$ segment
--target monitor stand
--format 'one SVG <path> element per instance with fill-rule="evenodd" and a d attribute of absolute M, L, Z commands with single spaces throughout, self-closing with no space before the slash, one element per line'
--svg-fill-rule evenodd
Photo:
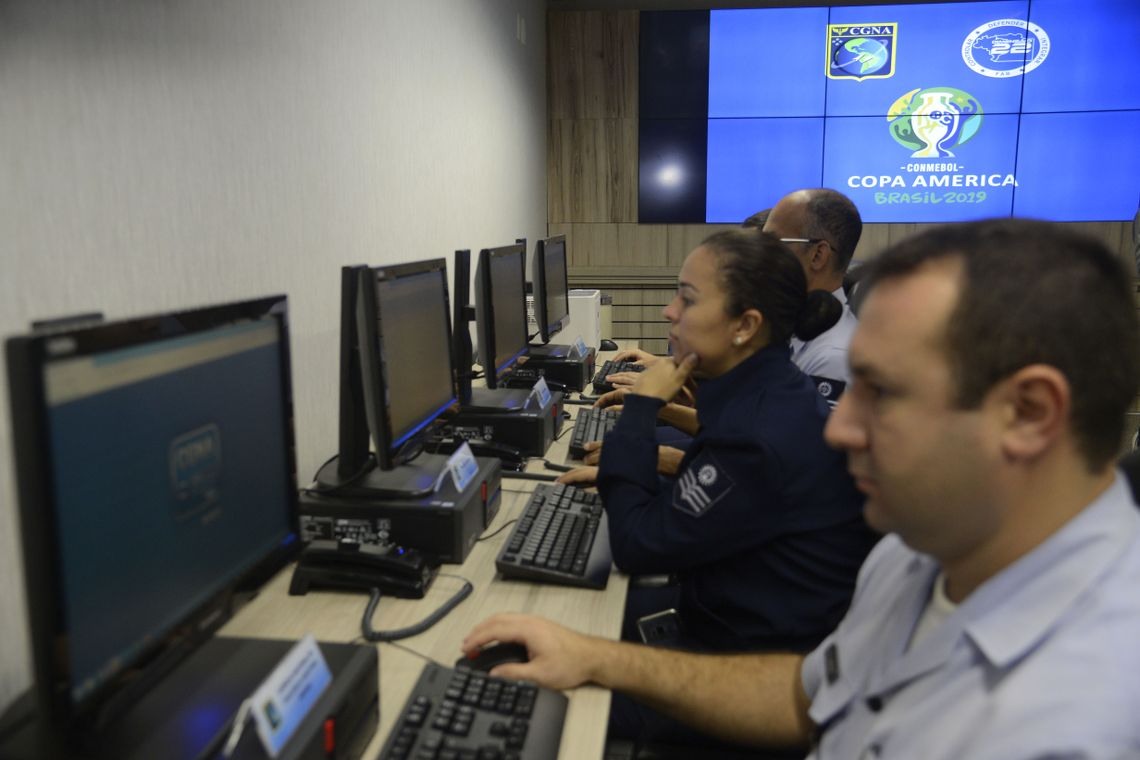
<path fill-rule="evenodd" d="M 343 477 L 337 472 L 338 458 L 334 458 L 323 466 L 317 474 L 317 491 L 335 491 L 335 495 L 348 497 L 353 496 L 372 498 L 407 498 L 423 496 L 433 492 L 441 474 L 445 469 L 448 457 L 424 452 L 415 457 L 411 462 L 397 466 L 390 470 L 374 469 L 359 477 Z"/>
<path fill-rule="evenodd" d="M 532 345 L 528 346 L 527 355 L 532 358 L 547 359 L 564 359 L 570 356 L 573 346 L 562 344 L 548 344 L 544 345 Z"/>
<path fill-rule="evenodd" d="M 521 411 L 525 406 L 531 392 L 527 389 L 500 389 L 472 388 L 470 402 L 462 405 L 462 411 L 484 413 L 509 413 Z"/>

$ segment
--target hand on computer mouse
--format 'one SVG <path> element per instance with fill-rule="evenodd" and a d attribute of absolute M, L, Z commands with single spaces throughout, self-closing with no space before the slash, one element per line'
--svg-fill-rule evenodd
<path fill-rule="evenodd" d="M 500 643 L 475 650 L 457 660 L 454 667 L 466 667 L 476 671 L 489 673 L 492 669 L 500 665 L 519 663 L 525 663 L 529 661 L 527 648 L 524 644 L 516 643 Z"/>

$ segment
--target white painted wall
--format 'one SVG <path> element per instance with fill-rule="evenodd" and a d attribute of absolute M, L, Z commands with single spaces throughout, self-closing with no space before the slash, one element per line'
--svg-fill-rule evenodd
<path fill-rule="evenodd" d="M 0 0 L 0 335 L 22 332 L 30 319 L 99 309 L 114 318 L 286 291 L 290 301 L 299 471 L 303 481 L 335 450 L 338 284 L 341 264 L 410 261 L 542 235 L 546 229 L 545 5 L 537 0 Z M 0 429 L 0 709 L 30 684 L 22 580 L 5 379 Z M 525 21 L 525 44 L 518 40 L 519 16 Z"/>

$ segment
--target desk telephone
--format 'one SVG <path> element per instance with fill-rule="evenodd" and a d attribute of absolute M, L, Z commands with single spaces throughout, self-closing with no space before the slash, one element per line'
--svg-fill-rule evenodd
<path fill-rule="evenodd" d="M 420 552 L 390 543 L 380 544 L 361 544 L 352 542 L 314 539 L 303 549 L 292 578 L 289 590 L 289 595 L 304 595 L 311 588 L 365 590 L 377 588 L 384 594 L 402 598 L 423 598 L 438 570 L 429 563 Z"/>

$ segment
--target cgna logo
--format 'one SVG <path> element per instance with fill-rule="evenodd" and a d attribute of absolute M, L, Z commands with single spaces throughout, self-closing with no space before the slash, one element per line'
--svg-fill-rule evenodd
<path fill-rule="evenodd" d="M 834 79 L 852 79 L 856 80 L 889 78 L 893 77 L 898 23 L 833 24 L 828 26 L 828 58 L 827 77 Z"/>
<path fill-rule="evenodd" d="M 982 108 L 974 97 L 959 89 L 946 87 L 913 90 L 898 98 L 888 109 L 887 119 L 892 137 L 902 145 L 912 150 L 911 158 L 934 158 L 955 157 L 950 149 L 969 141 L 978 131 L 982 122 Z"/>
<path fill-rule="evenodd" d="M 186 519 L 217 503 L 220 498 L 220 482 L 222 462 L 221 434 L 217 425 L 212 423 L 179 435 L 172 440 L 168 448 L 169 468 L 175 515 L 179 519 Z"/>

